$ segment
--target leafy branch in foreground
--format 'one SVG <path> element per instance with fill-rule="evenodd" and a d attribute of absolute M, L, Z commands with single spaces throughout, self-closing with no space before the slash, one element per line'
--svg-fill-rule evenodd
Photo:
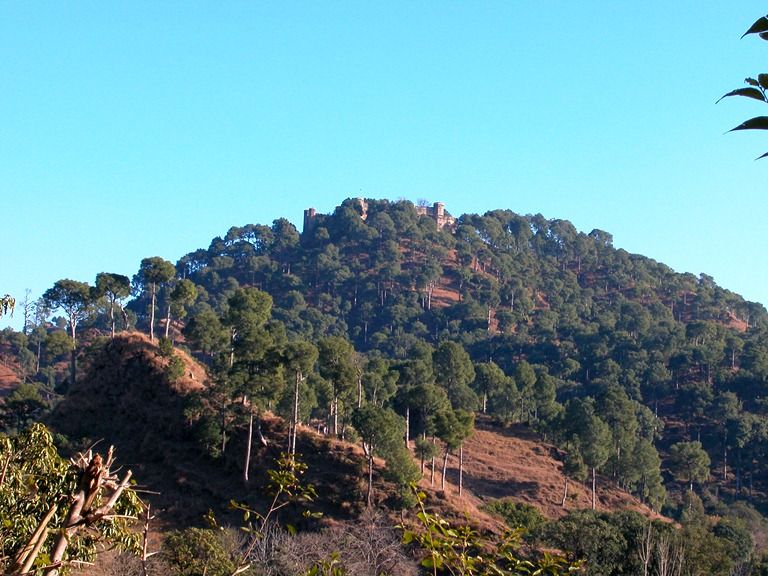
<path fill-rule="evenodd" d="M 768 98 L 765 91 L 768 90 L 768 74 L 762 73 L 757 75 L 757 78 L 748 77 L 744 80 L 748 87 L 740 88 L 727 93 L 720 98 L 718 102 L 726 97 L 737 96 L 745 97 L 763 102 L 768 104 Z M 749 119 L 728 132 L 744 130 L 768 130 L 768 116 L 760 116 Z M 742 36 L 743 37 L 752 34 L 757 34 L 764 40 L 768 40 L 768 16 L 764 16 L 755 21 L 752 25 Z M 760 159 L 768 156 L 768 152 L 756 158 Z"/>
<path fill-rule="evenodd" d="M 5 296 L 0 297 L 0 317 L 7 314 L 13 315 L 14 310 L 16 302 L 14 298 L 8 294 L 3 295 Z"/>
<path fill-rule="evenodd" d="M 0 558 L 0 569 L 8 576 L 39 574 L 54 576 L 64 572 L 71 565 L 92 563 L 99 545 L 108 545 L 140 553 L 139 535 L 129 530 L 142 508 L 142 504 L 130 486 L 131 472 L 127 471 L 121 480 L 112 470 L 114 458 L 112 447 L 105 458 L 90 451 L 78 455 L 68 463 L 57 454 L 51 434 L 42 424 L 35 424 L 19 436 L 0 438 Z"/>
<path fill-rule="evenodd" d="M 237 566 L 232 576 L 245 572 L 252 567 L 251 555 L 258 544 L 263 538 L 270 520 L 279 510 L 293 503 L 304 502 L 312 502 L 316 497 L 316 492 L 313 485 L 303 483 L 301 478 L 307 469 L 307 465 L 297 459 L 296 455 L 282 454 L 276 461 L 276 468 L 268 470 L 269 479 L 266 490 L 272 497 L 270 505 L 266 512 L 262 513 L 244 504 L 232 501 L 230 507 L 243 513 L 243 531 L 249 535 L 250 542 L 238 561 Z M 303 517 L 317 518 L 321 515 L 304 509 Z M 295 528 L 291 525 L 285 525 L 289 533 L 295 534 Z M 208 520 L 215 526 L 215 520 L 210 514 Z"/>
<path fill-rule="evenodd" d="M 453 526 L 438 514 L 427 512 L 424 502 L 426 497 L 424 493 L 417 491 L 418 509 L 417 517 L 421 526 L 421 530 L 413 530 L 402 525 L 404 544 L 415 543 L 427 553 L 420 564 L 435 576 L 445 574 L 453 576 L 561 576 L 580 572 L 582 567 L 581 562 L 571 563 L 563 557 L 545 552 L 535 560 L 521 559 L 518 554 L 521 535 L 521 530 L 511 530 L 504 533 L 500 539 L 491 540 L 484 538 L 475 530 L 468 526 Z"/>

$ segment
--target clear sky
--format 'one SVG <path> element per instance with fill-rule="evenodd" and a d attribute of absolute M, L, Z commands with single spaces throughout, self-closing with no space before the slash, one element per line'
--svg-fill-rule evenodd
<path fill-rule="evenodd" d="M 174 261 L 236 225 L 271 222 L 285 216 L 300 228 L 303 210 L 311 206 L 328 213 L 347 196 L 442 201 L 453 215 L 501 208 L 570 220 L 582 232 L 598 228 L 613 233 L 615 246 L 662 261 L 678 271 L 710 274 L 719 285 L 768 305 L 767 236 L 768 160 L 753 161 L 768 149 L 768 134 L 726 131 L 752 116 L 768 115 L 765 104 L 735 97 L 714 105 L 721 94 L 742 86 L 744 77 L 768 71 L 768 42 L 739 36 L 767 10 L 764 2 L 569 0 L 430 2 L 315 1 L 297 2 L 45 2 L 0 0 L 0 242 L 0 293 L 37 298 L 59 278 L 92 282 L 102 270 L 133 276 L 143 257 L 158 256 Z"/>

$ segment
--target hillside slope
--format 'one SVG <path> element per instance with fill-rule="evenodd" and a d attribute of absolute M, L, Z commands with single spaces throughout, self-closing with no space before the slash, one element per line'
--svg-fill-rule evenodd
<path fill-rule="evenodd" d="M 534 505 L 548 518 L 561 517 L 571 510 L 591 507 L 591 493 L 589 488 L 573 480 L 569 480 L 567 503 L 562 507 L 562 501 L 566 476 L 562 472 L 561 451 L 549 444 L 543 442 L 528 428 L 520 424 L 506 429 L 487 422 L 480 422 L 472 436 L 466 442 L 464 452 L 464 484 L 471 492 L 484 500 L 503 498 Z M 609 479 L 599 478 L 598 489 L 598 510 L 609 510 L 632 509 L 647 516 L 658 517 L 648 507 L 615 486 Z M 457 467 L 449 467 L 449 477 L 455 479 L 459 473 Z"/>
<path fill-rule="evenodd" d="M 83 376 L 53 413 L 52 424 L 56 429 L 88 444 L 101 438 L 117 446 L 120 463 L 133 469 L 141 485 L 158 494 L 147 496 L 171 526 L 188 522 L 199 523 L 203 514 L 212 507 L 223 513 L 229 499 L 259 500 L 242 482 L 242 459 L 245 449 L 245 427 L 233 430 L 226 453 L 217 461 L 203 455 L 184 412 L 187 399 L 208 385 L 204 367 L 180 351 L 186 374 L 176 382 L 169 382 L 163 369 L 167 363 L 147 337 L 137 333 L 123 334 L 90 352 L 82 366 Z M 559 517 L 566 512 L 560 505 L 564 480 L 556 448 L 540 442 L 530 430 L 521 426 L 503 429 L 483 421 L 465 444 L 465 494 L 458 499 L 456 461 L 451 457 L 445 494 L 439 492 L 439 471 L 434 487 L 430 487 L 428 471 L 421 484 L 444 515 L 460 520 L 469 516 L 478 526 L 497 531 L 502 525 L 482 511 L 482 504 L 494 498 L 508 498 L 533 504 L 549 517 Z M 362 511 L 365 482 L 364 455 L 359 445 L 332 439 L 302 426 L 297 447 L 309 469 L 306 480 L 316 486 L 319 496 L 316 507 L 326 515 L 326 521 L 343 520 Z M 264 413 L 260 424 L 269 447 L 256 443 L 252 461 L 252 486 L 261 485 L 266 471 L 287 441 L 287 429 L 282 420 Z M 650 511 L 625 493 L 608 486 L 606 481 L 600 488 L 601 509 L 633 508 L 650 515 Z M 589 507 L 589 494 L 585 487 L 571 481 L 567 509 Z M 383 506 L 395 488 L 380 477 L 384 462 L 377 461 L 376 500 Z"/>

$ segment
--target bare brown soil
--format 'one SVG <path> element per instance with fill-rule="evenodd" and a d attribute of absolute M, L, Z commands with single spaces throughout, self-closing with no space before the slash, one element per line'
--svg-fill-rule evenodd
<path fill-rule="evenodd" d="M 569 483 L 566 504 L 562 507 L 565 479 L 562 469 L 561 453 L 555 446 L 542 442 L 534 432 L 524 425 L 517 425 L 506 428 L 495 426 L 487 421 L 480 421 L 473 435 L 464 444 L 464 488 L 468 493 L 461 503 L 473 516 L 478 505 L 497 499 L 508 499 L 536 506 L 546 517 L 555 518 L 563 516 L 571 510 L 591 507 L 591 488 L 571 479 Z M 617 488 L 609 478 L 598 476 L 597 487 L 597 509 L 603 510 L 632 509 L 650 517 L 659 517 L 653 511 L 625 492 Z M 458 458 L 450 457 L 447 473 L 447 492 L 456 494 L 458 490 Z"/>
<path fill-rule="evenodd" d="M 459 292 L 443 277 L 438 285 L 434 289 L 432 295 L 432 306 L 436 308 L 442 308 L 450 306 L 460 301 Z"/>
<path fill-rule="evenodd" d="M 10 367 L 0 362 L 0 396 L 4 396 L 10 393 L 13 389 L 17 387 L 20 382 L 17 373 Z"/>
<path fill-rule="evenodd" d="M 0 344 L 0 397 L 7 395 L 19 385 L 20 379 L 18 375 L 18 365 L 13 355 L 11 347 L 6 344 Z"/>
<path fill-rule="evenodd" d="M 749 328 L 748 323 L 742 320 L 736 316 L 732 313 L 728 313 L 728 320 L 725 325 L 741 332 L 746 332 Z"/>

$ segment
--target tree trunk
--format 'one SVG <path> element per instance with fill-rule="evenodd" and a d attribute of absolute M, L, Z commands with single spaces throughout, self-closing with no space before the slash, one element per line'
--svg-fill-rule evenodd
<path fill-rule="evenodd" d="M 72 342 L 71 356 L 70 371 L 71 385 L 75 385 L 74 384 L 76 380 L 77 364 L 77 360 L 76 327 L 76 320 L 70 318 L 70 334 Z"/>
<path fill-rule="evenodd" d="M 144 527 L 142 533 L 142 551 L 141 560 L 142 572 L 141 576 L 149 576 L 150 573 L 149 568 L 149 558 L 156 553 L 148 552 L 150 521 L 155 518 L 150 513 L 151 507 L 150 503 L 146 503 L 146 511 Z"/>
<path fill-rule="evenodd" d="M 58 576 L 65 552 L 72 536 L 85 525 L 83 514 L 93 514 L 98 517 L 103 517 L 111 511 L 119 497 L 128 485 L 132 472 L 127 472 L 125 477 L 107 502 L 94 511 L 91 506 L 95 500 L 97 493 L 101 490 L 104 477 L 108 475 L 108 467 L 111 460 L 111 456 L 107 458 L 107 465 L 102 467 L 100 455 L 95 455 L 82 473 L 78 485 L 78 491 L 73 498 L 65 521 L 57 539 L 50 558 L 50 568 L 45 572 L 46 576 Z"/>
<path fill-rule="evenodd" d="M 592 467 L 592 503 L 591 501 L 592 510 L 596 510 L 596 471 L 595 467 Z"/>
<path fill-rule="evenodd" d="M 222 414 L 222 442 L 221 451 L 223 455 L 225 452 L 226 444 L 227 440 L 226 433 L 226 415 Z"/>
<path fill-rule="evenodd" d="M 650 520 L 643 531 L 641 538 L 637 544 L 637 553 L 643 567 L 643 576 L 648 576 L 650 566 L 650 562 L 653 557 L 653 544 L 652 525 Z"/>
<path fill-rule="evenodd" d="M 289 426 L 287 438 L 287 445 L 286 449 L 287 453 L 291 454 L 291 450 L 293 433 L 294 427 L 293 423 L 289 420 Z"/>
<path fill-rule="evenodd" d="M 58 504 L 54 503 L 45 516 L 40 522 L 26 544 L 14 557 L 8 569 L 7 573 L 11 575 L 24 574 L 30 571 L 34 562 L 39 554 L 42 547 L 50 532 L 49 524 L 58 509 Z"/>
<path fill-rule="evenodd" d="M 333 435 L 338 437 L 338 396 L 334 395 L 333 402 Z"/>
<path fill-rule="evenodd" d="M 463 443 L 459 448 L 459 497 L 461 497 L 463 490 Z"/>
<path fill-rule="evenodd" d="M 70 373 L 70 380 L 71 378 L 70 386 L 73 386 L 76 380 L 77 366 L 77 352 L 74 347 L 71 352 Z"/>
<path fill-rule="evenodd" d="M 434 487 L 435 471 L 435 458 L 434 455 L 431 459 L 430 483 L 430 487 Z"/>
<path fill-rule="evenodd" d="M 357 383 L 357 408 L 361 408 L 362 407 L 363 397 L 363 393 L 362 378 L 358 376 Z"/>
<path fill-rule="evenodd" d="M 252 447 L 253 427 L 253 412 L 251 411 L 249 415 L 249 422 L 246 453 L 244 469 L 244 482 L 247 484 L 249 480 L 249 470 Z"/>
<path fill-rule="evenodd" d="M 154 340 L 154 325 L 155 315 L 156 293 L 156 287 L 153 283 L 151 293 L 150 321 L 150 332 L 149 330 L 150 341 L 153 342 Z"/>
<path fill-rule="evenodd" d="M 568 494 L 569 480 L 567 476 L 565 478 L 563 496 L 562 500 L 561 507 L 565 508 L 566 503 Z"/>
<path fill-rule="evenodd" d="M 366 499 L 368 508 L 372 507 L 371 506 L 372 491 L 373 471 L 373 455 L 372 450 L 368 458 L 368 483 Z"/>
<path fill-rule="evenodd" d="M 166 319 L 165 324 L 165 331 L 164 335 L 167 340 L 169 337 L 169 333 L 171 321 L 171 306 L 169 302 L 167 309 Z"/>
<path fill-rule="evenodd" d="M 113 299 L 110 302 L 110 314 L 111 334 L 111 338 L 114 339 L 115 335 L 115 324 L 114 307 L 115 303 Z"/>
<path fill-rule="evenodd" d="M 441 490 L 445 491 L 445 484 L 446 476 L 447 464 L 449 453 L 449 449 L 447 445 L 446 446 L 444 456 L 443 466 L 442 471 L 441 486 Z"/>
<path fill-rule="evenodd" d="M 433 449 L 433 455 L 431 458 L 431 463 L 430 486 L 434 488 L 435 470 L 435 461 L 436 459 L 434 454 L 437 452 Z M 433 445 L 436 444 L 436 440 L 433 436 L 432 441 Z"/>
<path fill-rule="evenodd" d="M 406 448 L 409 444 L 410 436 L 410 407 L 406 405 L 405 424 L 405 436 Z"/>
<path fill-rule="evenodd" d="M 296 447 L 297 428 L 299 415 L 299 399 L 301 376 L 301 372 L 297 370 L 295 380 L 294 398 L 293 413 L 293 425 L 290 442 L 290 453 L 295 455 Z"/>
<path fill-rule="evenodd" d="M 128 316 L 127 313 L 122 305 L 120 305 L 121 314 L 123 319 L 124 325 L 123 330 L 128 330 L 129 322 Z"/>

